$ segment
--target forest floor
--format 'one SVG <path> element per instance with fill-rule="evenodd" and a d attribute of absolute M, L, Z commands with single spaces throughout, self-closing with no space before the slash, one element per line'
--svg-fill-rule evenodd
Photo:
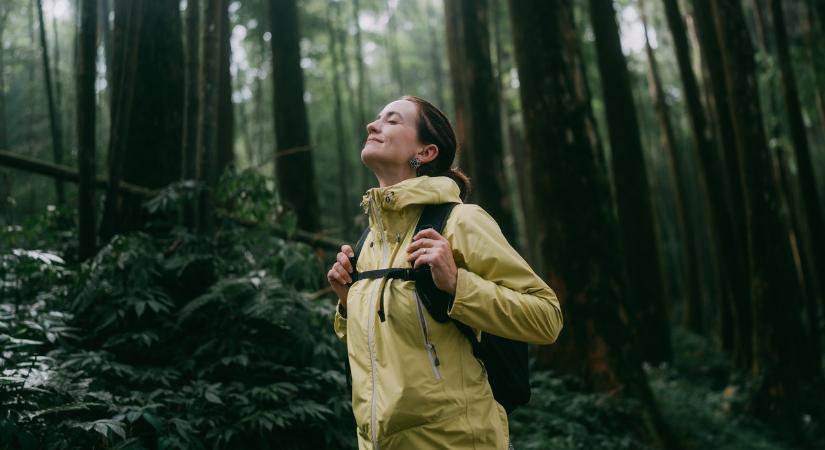
<path fill-rule="evenodd" d="M 732 375 L 726 357 L 708 339 L 677 327 L 672 335 L 674 362 L 657 367 L 645 366 L 649 382 L 664 418 L 684 449 L 754 450 L 787 450 L 801 448 L 776 432 L 774 428 L 744 413 L 746 400 L 744 379 Z M 632 402 L 611 400 L 603 396 L 581 393 L 575 380 L 565 380 L 546 373 L 534 371 L 531 377 L 534 388 L 532 401 L 527 407 L 516 412 L 511 419 L 511 436 L 515 449 L 638 449 L 647 447 L 633 431 L 637 426 Z M 812 444 L 812 448 L 825 448 L 825 442 L 820 441 Z"/>

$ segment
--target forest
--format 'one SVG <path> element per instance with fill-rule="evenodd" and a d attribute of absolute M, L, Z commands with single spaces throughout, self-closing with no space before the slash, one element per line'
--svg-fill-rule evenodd
<path fill-rule="evenodd" d="M 407 94 L 423 97 L 443 110 L 456 129 L 461 148 L 456 164 L 476 182 L 467 203 L 478 204 L 494 218 L 509 242 L 560 297 L 565 327 L 554 345 L 530 347 L 532 400 L 508 417 L 514 449 L 825 449 L 825 199 L 825 0 L 1 0 L 0 11 L 0 449 L 356 449 L 357 441 L 346 366 L 347 348 L 332 332 L 337 298 L 325 276 L 343 243 L 353 245 L 368 221 L 358 202 L 378 181 L 360 159 L 369 123 L 386 104 Z"/>

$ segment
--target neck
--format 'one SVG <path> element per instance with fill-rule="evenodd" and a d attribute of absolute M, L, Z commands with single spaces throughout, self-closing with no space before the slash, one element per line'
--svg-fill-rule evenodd
<path fill-rule="evenodd" d="M 414 170 L 408 169 L 409 170 L 395 172 L 391 171 L 375 171 L 374 173 L 381 188 L 394 185 L 407 179 L 414 178 L 416 175 Z"/>

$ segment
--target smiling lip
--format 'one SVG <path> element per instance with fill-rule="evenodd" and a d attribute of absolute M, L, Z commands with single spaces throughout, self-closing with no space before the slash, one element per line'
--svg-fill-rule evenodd
<path fill-rule="evenodd" d="M 367 139 L 367 142 L 372 141 L 380 143 L 384 142 L 374 137 L 371 137 Z"/>

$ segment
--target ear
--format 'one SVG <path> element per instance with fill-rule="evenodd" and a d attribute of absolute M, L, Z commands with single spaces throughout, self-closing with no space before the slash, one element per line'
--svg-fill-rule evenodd
<path fill-rule="evenodd" d="M 422 165 L 430 162 L 437 158 L 439 154 L 439 148 L 434 144 L 429 144 L 424 146 L 417 156 Z"/>

